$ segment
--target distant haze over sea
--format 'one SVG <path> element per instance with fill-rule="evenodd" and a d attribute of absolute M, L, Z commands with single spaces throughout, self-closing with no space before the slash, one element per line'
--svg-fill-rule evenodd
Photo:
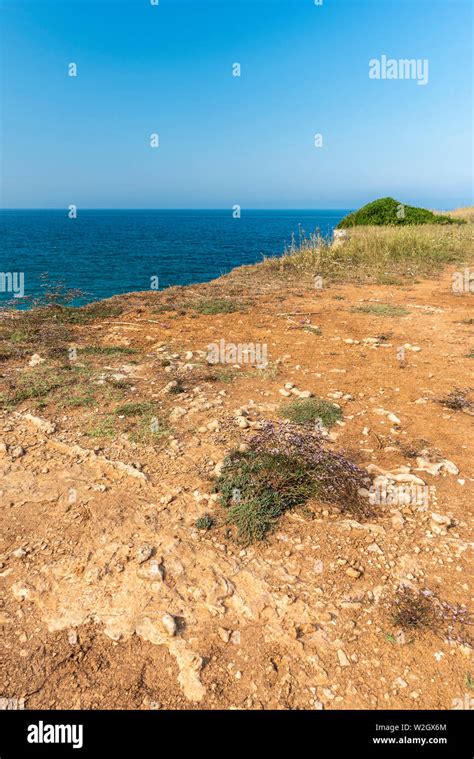
<path fill-rule="evenodd" d="M 335 226 L 352 209 L 330 210 L 241 210 L 241 218 L 234 218 L 232 209 L 218 210 L 84 210 L 79 208 L 75 219 L 69 218 L 67 209 L 55 210 L 0 210 L 0 272 L 24 272 L 24 295 L 36 297 L 40 292 L 40 275 L 47 273 L 51 282 L 63 282 L 68 289 L 79 289 L 85 293 L 82 303 L 132 291 L 149 290 L 158 277 L 160 289 L 175 285 L 184 285 L 212 280 L 240 265 L 257 263 L 264 256 L 281 255 L 294 236 L 297 240 L 302 231 L 308 236 L 318 230 L 324 236 L 331 235 Z M 11 293 L 0 292 L 0 304 L 11 298 Z"/>

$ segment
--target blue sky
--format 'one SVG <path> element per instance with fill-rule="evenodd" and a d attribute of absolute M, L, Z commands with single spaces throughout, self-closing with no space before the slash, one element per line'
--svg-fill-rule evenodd
<path fill-rule="evenodd" d="M 444 209 L 473 203 L 472 126 L 472 9 L 468 0 L 324 0 L 320 7 L 311 0 L 160 0 L 158 7 L 145 0 L 0 0 L 2 49 L 1 188 L 0 202 L 3 207 L 63 208 L 72 203 L 84 208 L 225 208 L 238 204 L 245 208 L 353 208 L 380 196 L 391 195 L 405 202 Z M 395 59 L 412 58 L 429 60 L 429 82 L 425 87 L 412 80 L 370 80 L 369 61 L 384 54 Z M 150 134 L 159 133 L 160 147 L 150 148 Z M 77 78 L 68 76 L 68 63 L 77 63 Z M 314 147 L 314 133 L 323 134 L 323 148 Z M 241 63 L 241 77 L 232 77 L 232 64 Z"/>

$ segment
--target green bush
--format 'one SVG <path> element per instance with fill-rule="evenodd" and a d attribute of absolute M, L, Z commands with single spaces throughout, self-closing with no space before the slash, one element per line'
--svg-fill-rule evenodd
<path fill-rule="evenodd" d="M 403 204 L 393 198 L 388 197 L 376 200 L 349 214 L 337 226 L 338 230 L 363 225 L 396 225 L 431 224 L 443 224 L 466 223 L 462 220 L 453 218 L 443 215 L 437 215 L 426 209 L 416 207 Z"/>
<path fill-rule="evenodd" d="M 196 519 L 195 523 L 195 527 L 198 529 L 208 531 L 214 526 L 215 522 L 214 518 L 210 514 L 206 514 Z"/>
<path fill-rule="evenodd" d="M 250 443 L 250 450 L 246 452 L 233 451 L 226 459 L 220 475 L 215 484 L 215 491 L 220 493 L 221 505 L 226 506 L 228 522 L 236 526 L 238 541 L 246 545 L 264 538 L 273 528 L 277 520 L 286 510 L 303 505 L 312 497 L 329 504 L 337 504 L 340 510 L 359 518 L 372 515 L 372 510 L 360 493 L 362 486 L 366 487 L 370 479 L 367 473 L 341 454 L 324 448 L 319 434 L 315 431 L 287 421 L 279 422 L 267 421 Z"/>
<path fill-rule="evenodd" d="M 262 539 L 272 530 L 277 519 L 288 509 L 304 503 L 320 489 L 316 480 L 309 476 L 309 466 L 295 457 L 286 456 L 282 454 L 258 453 L 250 451 L 245 453 L 235 452 L 227 458 L 221 475 L 216 484 L 216 489 L 220 492 L 222 505 L 228 509 L 228 522 L 237 526 L 238 542 L 247 545 Z"/>

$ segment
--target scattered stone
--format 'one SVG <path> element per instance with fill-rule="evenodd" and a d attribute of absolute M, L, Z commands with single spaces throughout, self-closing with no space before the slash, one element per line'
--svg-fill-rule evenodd
<path fill-rule="evenodd" d="M 53 434 L 56 430 L 56 425 L 46 420 L 28 413 L 23 414 L 15 413 L 15 416 L 34 425 L 38 429 L 45 434 Z"/>
<path fill-rule="evenodd" d="M 393 687 L 396 688 L 406 688 L 408 685 L 408 683 L 400 677 L 398 677 L 394 680 Z"/>
<path fill-rule="evenodd" d="M 13 460 L 23 457 L 25 454 L 25 449 L 21 446 L 16 446 L 9 452 Z"/>
<path fill-rule="evenodd" d="M 45 362 L 45 359 L 38 354 L 36 353 L 32 355 L 32 356 L 28 363 L 29 367 L 34 367 L 39 365 Z"/>
<path fill-rule="evenodd" d="M 422 457 L 417 457 L 417 471 L 424 471 L 435 476 L 445 472 L 456 475 L 459 474 L 459 470 L 454 463 L 448 460 L 443 460 L 439 462 L 433 463 Z"/>
<path fill-rule="evenodd" d="M 438 535 L 443 535 L 447 534 L 447 529 L 451 526 L 452 522 L 450 518 L 446 516 L 433 512 L 431 516 L 430 528 L 432 532 Z"/>
<path fill-rule="evenodd" d="M 169 393 L 172 392 L 173 388 L 174 388 L 178 386 L 178 382 L 176 380 L 172 380 L 174 381 L 170 381 L 163 389 L 164 394 L 165 393 Z M 167 367 L 165 368 L 169 368 L 171 367 Z"/>
<path fill-rule="evenodd" d="M 147 561 L 140 565 L 137 570 L 137 576 L 143 579 L 154 581 L 158 580 L 161 581 L 164 579 L 164 572 L 160 564 L 156 559 L 152 561 Z"/>
<path fill-rule="evenodd" d="M 376 542 L 373 543 L 367 546 L 367 551 L 381 555 L 383 555 L 383 552 Z"/>
<path fill-rule="evenodd" d="M 177 629 L 177 625 L 176 621 L 174 617 L 168 613 L 165 613 L 162 617 L 162 622 L 163 626 L 168 634 L 172 637 L 176 635 Z"/>
<path fill-rule="evenodd" d="M 362 573 L 358 570 L 352 567 L 349 567 L 346 571 L 346 575 L 354 579 L 358 579 L 361 575 Z"/>
<path fill-rule="evenodd" d="M 239 428 L 245 429 L 249 427 L 250 425 L 247 419 L 243 416 L 238 416 L 240 417 L 236 417 L 236 422 Z"/>
<path fill-rule="evenodd" d="M 174 500 L 175 496 L 172 494 L 168 494 L 166 495 L 161 497 L 160 499 L 160 503 L 164 505 L 168 505 L 169 504 Z"/>
<path fill-rule="evenodd" d="M 153 547 L 147 544 L 145 544 L 138 549 L 136 555 L 137 563 L 141 564 L 148 560 L 152 556 L 153 552 Z"/>
<path fill-rule="evenodd" d="M 350 662 L 347 656 L 343 650 L 342 649 L 338 649 L 337 654 L 339 661 L 340 665 L 344 667 L 349 666 L 350 666 Z"/>
<path fill-rule="evenodd" d="M 12 556 L 15 558 L 22 558 L 27 555 L 27 551 L 23 548 L 21 547 L 12 551 Z"/>
<path fill-rule="evenodd" d="M 78 637 L 76 629 L 72 629 L 68 631 L 68 641 L 70 645 L 77 645 L 78 641 Z"/>

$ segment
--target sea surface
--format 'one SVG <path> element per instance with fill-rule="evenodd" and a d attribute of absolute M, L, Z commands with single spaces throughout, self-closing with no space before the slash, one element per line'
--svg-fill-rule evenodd
<path fill-rule="evenodd" d="M 350 210 L 242 210 L 241 218 L 233 218 L 231 210 L 79 210 L 75 219 L 69 218 L 67 210 L 6 210 L 0 210 L 0 304 L 12 298 L 8 283 L 1 273 L 24 273 L 24 300 L 17 298 L 15 302 L 27 304 L 41 293 L 41 275 L 47 274 L 50 284 L 62 283 L 66 289 L 80 290 L 82 295 L 73 302 L 80 304 L 122 293 L 151 289 L 158 282 L 160 290 L 170 286 L 209 281 L 240 265 L 257 263 L 265 256 L 280 256 L 295 237 L 296 243 L 302 233 L 308 236 L 317 231 L 326 236 L 331 235 L 334 227 Z M 21 277 L 17 277 L 15 289 L 20 290 Z"/>

